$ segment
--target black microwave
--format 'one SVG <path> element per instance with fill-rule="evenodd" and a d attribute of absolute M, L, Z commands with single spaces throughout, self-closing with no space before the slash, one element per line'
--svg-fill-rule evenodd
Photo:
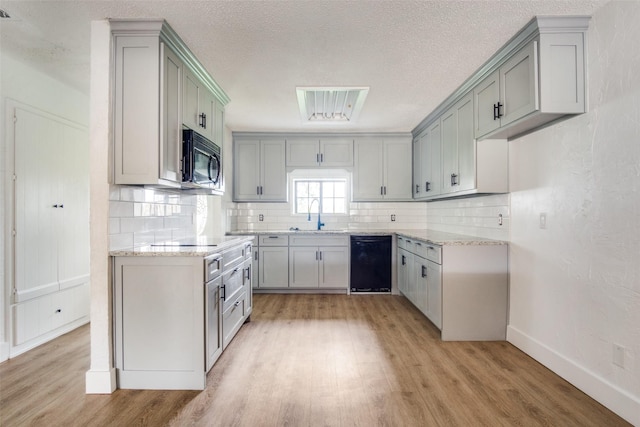
<path fill-rule="evenodd" d="M 183 136 L 182 165 L 182 184 L 183 188 L 204 189 L 209 189 L 218 194 L 222 193 L 222 171 L 221 152 L 220 147 L 213 142 L 202 135 L 190 129 L 183 129 Z"/>

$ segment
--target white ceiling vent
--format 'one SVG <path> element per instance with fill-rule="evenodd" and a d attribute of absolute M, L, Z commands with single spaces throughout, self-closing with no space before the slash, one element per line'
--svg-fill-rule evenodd
<path fill-rule="evenodd" d="M 299 107 L 303 122 L 314 123 L 320 122 L 339 123 L 348 123 L 356 120 L 365 100 L 369 90 L 369 87 L 297 87 L 296 89 Z"/>

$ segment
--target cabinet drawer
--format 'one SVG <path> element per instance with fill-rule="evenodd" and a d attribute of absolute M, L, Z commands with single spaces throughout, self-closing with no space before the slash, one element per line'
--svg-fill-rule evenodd
<path fill-rule="evenodd" d="M 234 268 L 238 265 L 244 261 L 244 246 L 239 246 L 230 249 L 222 253 L 222 270 L 225 272 Z"/>
<path fill-rule="evenodd" d="M 406 237 L 402 236 L 397 236 L 397 245 L 398 249 L 406 249 Z"/>
<path fill-rule="evenodd" d="M 222 268 L 222 254 L 216 254 L 205 258 L 205 282 L 209 282 L 221 274 Z"/>
<path fill-rule="evenodd" d="M 231 270 L 223 273 L 221 297 L 222 299 L 223 311 L 227 309 L 233 302 L 238 294 L 243 290 L 243 282 L 244 270 L 241 265 L 240 265 Z"/>
<path fill-rule="evenodd" d="M 438 264 L 441 264 L 441 246 L 436 245 L 424 242 L 417 242 L 416 244 L 416 253 L 426 259 Z M 417 243 L 422 243 L 419 247 Z"/>
<path fill-rule="evenodd" d="M 246 293 L 241 293 L 233 301 L 227 309 L 223 313 L 223 320 L 222 318 L 223 326 L 223 348 L 226 348 L 242 325 L 244 321 L 246 306 Z"/>
<path fill-rule="evenodd" d="M 259 246 L 287 246 L 289 243 L 289 236 L 283 235 L 265 235 L 259 237 Z"/>
<path fill-rule="evenodd" d="M 320 236 L 313 234 L 309 234 L 307 235 L 301 235 L 291 236 L 290 241 L 290 246 L 348 246 L 349 242 L 349 236 Z"/>

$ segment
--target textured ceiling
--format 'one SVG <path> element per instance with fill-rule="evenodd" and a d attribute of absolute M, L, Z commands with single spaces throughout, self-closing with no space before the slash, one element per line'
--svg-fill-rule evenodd
<path fill-rule="evenodd" d="M 591 15 L 605 0 L 535 1 L 450 1 L 446 0 L 426 1 L 123 1 L 0 1 L 0 6 L 16 19 L 0 22 L 0 51 L 33 64 L 88 94 L 90 20 L 109 18 L 164 18 L 183 39 L 232 100 L 227 107 L 227 124 L 234 131 L 410 131 L 414 127 L 535 15 Z M 370 86 L 370 92 L 357 122 L 344 125 L 302 124 L 297 106 L 295 86 Z"/>

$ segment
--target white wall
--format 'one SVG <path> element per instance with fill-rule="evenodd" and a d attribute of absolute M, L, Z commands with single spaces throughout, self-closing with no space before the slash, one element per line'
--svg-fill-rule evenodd
<path fill-rule="evenodd" d="M 640 2 L 614 2 L 605 5 L 593 16 L 588 34 L 589 112 L 510 142 L 511 231 L 510 260 L 511 265 L 509 340 L 592 396 L 636 425 L 640 425 L 640 48 Z M 613 343 L 624 346 L 624 368 L 613 364 Z M 547 217 L 547 229 L 539 229 L 539 215 L 543 211 Z"/>
<path fill-rule="evenodd" d="M 6 263 L 11 262 L 8 258 L 12 240 L 7 238 L 10 229 L 9 216 L 7 200 L 10 195 L 9 178 L 7 174 L 8 165 L 11 160 L 7 154 L 8 143 L 7 138 L 8 128 L 14 125 L 5 110 L 8 99 L 12 99 L 85 126 L 89 124 L 89 115 L 88 110 L 89 100 L 88 95 L 80 92 L 46 75 L 19 59 L 14 58 L 5 52 L 0 55 L 0 121 L 2 125 L 0 135 L 0 199 L 0 223 L 4 224 L 0 231 L 0 262 L 0 335 L 0 362 L 8 357 L 9 321 L 9 295 L 11 284 L 6 279 L 9 272 Z"/>

